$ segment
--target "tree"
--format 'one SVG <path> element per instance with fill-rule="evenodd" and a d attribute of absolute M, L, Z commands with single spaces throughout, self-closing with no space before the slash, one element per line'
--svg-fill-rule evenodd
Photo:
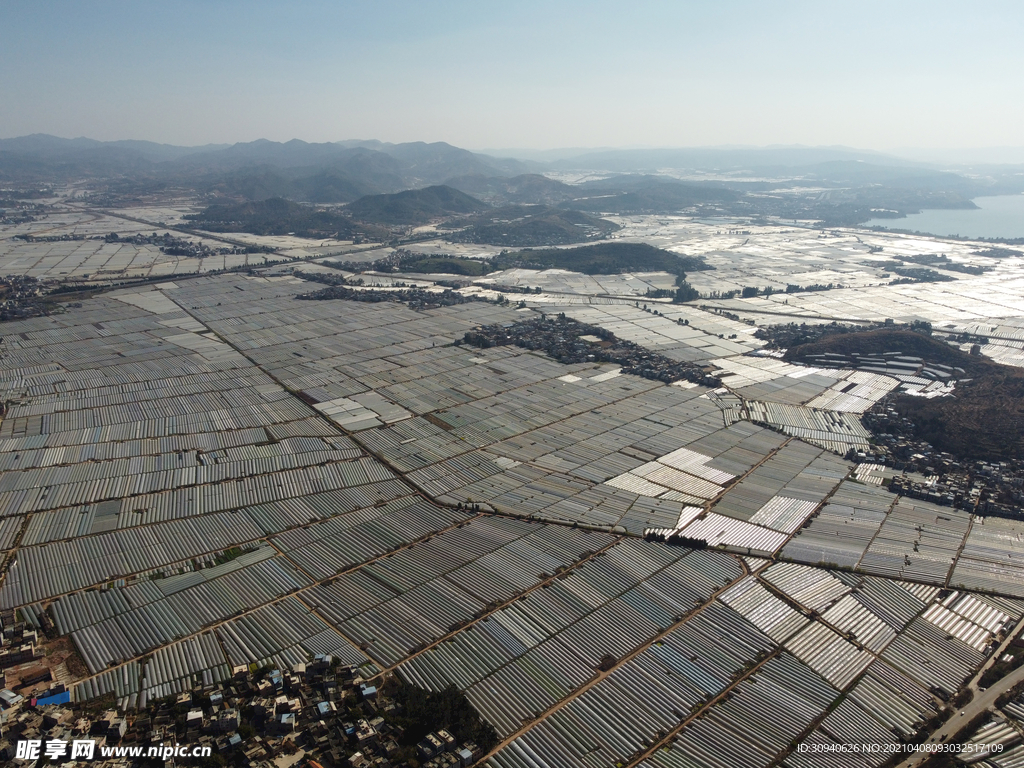
<path fill-rule="evenodd" d="M 688 282 L 683 281 L 679 286 L 673 299 L 674 303 L 682 303 L 695 300 L 699 298 L 699 293 Z"/>

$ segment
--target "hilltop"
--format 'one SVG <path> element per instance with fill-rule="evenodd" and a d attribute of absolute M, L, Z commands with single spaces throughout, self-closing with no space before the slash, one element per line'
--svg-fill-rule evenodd
<path fill-rule="evenodd" d="M 328 169 L 308 175 L 301 174 L 297 176 L 288 169 L 279 169 L 267 166 L 229 173 L 208 186 L 207 192 L 227 199 L 260 201 L 272 198 L 284 198 L 292 201 L 330 204 L 347 203 L 366 195 L 381 192 L 379 187 L 356 180 L 335 168 Z"/>
<path fill-rule="evenodd" d="M 675 274 L 688 271 L 700 271 L 714 268 L 698 257 L 683 256 L 643 243 L 606 242 L 567 249 L 526 250 L 504 255 L 496 260 L 496 266 L 500 269 L 515 267 L 542 269 L 558 268 L 592 275 L 628 272 L 663 271 Z"/>
<path fill-rule="evenodd" d="M 363 197 L 350 204 L 347 209 L 353 218 L 370 223 L 386 225 L 423 225 L 436 219 L 454 215 L 475 213 L 488 209 L 488 205 L 454 188 L 442 185 L 389 194 L 371 195 Z"/>
<path fill-rule="evenodd" d="M 332 237 L 340 239 L 350 239 L 366 237 L 379 237 L 385 234 L 375 227 L 367 227 L 351 219 L 336 209 L 321 210 L 280 198 L 271 198 L 266 200 L 238 203 L 215 204 L 209 206 L 201 212 L 186 217 L 195 228 L 215 232 L 246 232 L 259 235 L 277 235 L 292 234 L 303 237 Z"/>
<path fill-rule="evenodd" d="M 715 183 L 687 183 L 661 177 L 629 175 L 580 184 L 573 200 L 561 205 L 584 211 L 595 211 L 626 214 L 675 212 L 698 205 L 732 203 L 740 199 L 743 194 Z"/>
<path fill-rule="evenodd" d="M 618 225 L 603 219 L 577 211 L 563 210 L 546 206 L 507 206 L 486 212 L 474 217 L 450 222 L 449 226 L 462 229 L 449 235 L 449 239 L 454 242 L 484 243 L 508 247 L 519 247 L 565 245 L 601 238 L 619 229 Z"/>
<path fill-rule="evenodd" d="M 475 197 L 498 205 L 505 204 L 543 204 L 550 205 L 569 201 L 578 197 L 578 192 L 574 187 L 538 174 L 524 174 L 512 177 L 493 177 L 478 175 L 463 176 L 450 179 L 445 183 Z"/>
<path fill-rule="evenodd" d="M 895 352 L 908 356 L 920 357 L 924 362 L 962 368 L 970 374 L 985 372 L 992 363 L 984 358 L 967 354 L 954 345 L 928 334 L 900 328 L 882 328 L 865 331 L 851 331 L 843 326 L 818 326 L 807 329 L 810 334 L 825 333 L 816 340 L 806 343 L 799 343 L 800 337 L 796 337 L 797 343 L 787 350 L 783 359 L 789 362 L 799 362 L 813 364 L 810 360 L 814 355 L 835 354 L 848 355 L 855 353 L 866 355 L 880 355 Z"/>

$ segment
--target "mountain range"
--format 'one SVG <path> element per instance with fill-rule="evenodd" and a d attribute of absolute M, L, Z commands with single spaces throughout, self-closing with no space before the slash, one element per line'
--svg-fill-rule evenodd
<path fill-rule="evenodd" d="M 368 193 L 390 192 L 436 184 L 458 175 L 509 176 L 532 171 L 536 164 L 481 155 L 442 142 L 394 144 L 375 142 L 308 143 L 297 139 L 282 143 L 265 140 L 234 144 L 180 147 L 143 141 L 101 142 L 86 138 L 66 139 L 40 134 L 0 140 L 0 180 L 23 182 L 64 181 L 77 178 L 131 176 L 138 180 L 190 183 L 203 191 L 219 191 L 230 194 L 252 190 L 265 197 L 281 196 L 286 191 L 315 198 L 323 187 L 328 198 L 317 202 L 344 202 Z"/>
<path fill-rule="evenodd" d="M 970 208 L 973 196 L 1024 192 L 1024 177 L 1013 166 L 989 173 L 962 174 L 884 154 L 842 147 L 742 147 L 581 151 L 541 161 L 492 156 L 439 142 L 387 143 L 373 140 L 311 143 L 296 139 L 185 147 L 142 141 L 102 141 L 35 135 L 0 140 L 0 185 L 10 189 L 31 189 L 33 185 L 88 180 L 102 203 L 124 203 L 167 192 L 197 194 L 210 202 L 282 200 L 326 205 L 351 204 L 365 198 L 445 186 L 418 200 L 372 198 L 364 203 L 368 221 L 393 224 L 420 222 L 433 205 L 448 216 L 480 212 L 452 194 L 456 190 L 494 207 L 536 205 L 590 213 L 667 213 L 703 210 L 745 215 L 819 219 L 830 226 L 868 221 L 879 208 L 894 216 L 926 208 Z M 531 215 L 533 227 L 590 227 L 592 223 L 550 213 Z M 474 225 L 481 231 L 489 225 L 481 220 Z"/>

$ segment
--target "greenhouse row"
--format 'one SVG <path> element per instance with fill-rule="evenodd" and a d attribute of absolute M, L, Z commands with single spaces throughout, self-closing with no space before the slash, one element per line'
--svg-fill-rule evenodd
<path fill-rule="evenodd" d="M 543 766 L 567 768 L 574 766 L 629 764 L 631 758 L 727 688 L 735 678 L 774 650 L 774 643 L 726 606 L 716 601 L 549 716 L 529 727 L 489 760 L 494 767 Z M 471 699 L 489 719 L 501 717 L 500 698 L 494 694 L 485 699 L 479 694 Z M 501 723 L 498 733 L 517 732 L 526 723 Z"/>
<path fill-rule="evenodd" d="M 204 579 L 194 586 L 145 602 L 139 602 L 139 590 L 127 586 L 123 600 L 130 599 L 132 603 L 107 608 L 108 618 L 99 618 L 81 598 L 83 594 L 114 595 L 117 591 L 81 593 L 56 601 L 51 608 L 57 626 L 63 634 L 70 633 L 91 672 L 96 673 L 110 665 L 139 656 L 176 639 L 196 633 L 204 627 L 256 608 L 310 584 L 309 580 L 280 557 L 218 574 L 216 568 L 194 573 Z"/>

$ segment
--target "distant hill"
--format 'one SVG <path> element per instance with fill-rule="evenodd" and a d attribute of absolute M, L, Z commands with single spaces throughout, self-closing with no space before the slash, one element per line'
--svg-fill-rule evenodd
<path fill-rule="evenodd" d="M 642 176 L 624 176 L 580 185 L 575 199 L 561 205 L 578 210 L 627 214 L 644 213 L 665 213 L 678 212 L 691 206 L 712 203 L 733 203 L 743 194 L 718 184 L 680 182 L 662 177 Z"/>
<path fill-rule="evenodd" d="M 259 235 L 282 235 L 291 233 L 301 237 L 350 239 L 363 238 L 379 239 L 387 235 L 385 231 L 353 221 L 339 210 L 321 210 L 279 198 L 241 203 L 215 204 L 198 213 L 186 217 L 191 225 L 199 229 L 216 232 L 246 232 Z"/>
<path fill-rule="evenodd" d="M 0 140 L 0 178 L 18 181 L 42 182 L 61 181 L 74 178 L 119 177 L 127 176 L 147 184 L 163 164 L 176 162 L 190 155 L 201 155 L 222 149 L 225 145 L 211 145 L 190 148 L 133 140 L 102 142 L 86 138 L 66 139 L 44 134 L 32 135 Z"/>
<path fill-rule="evenodd" d="M 213 144 L 195 147 L 185 147 L 138 140 L 121 140 L 105 142 L 82 137 L 73 139 L 67 139 L 45 134 L 33 134 L 25 136 L 0 140 L 0 151 L 25 155 L 44 156 L 55 158 L 71 158 L 77 155 L 102 149 L 125 152 L 154 163 L 177 159 L 190 155 L 225 149 L 231 145 L 223 144 Z"/>
<path fill-rule="evenodd" d="M 340 203 L 351 202 L 367 194 L 378 191 L 369 184 L 346 175 L 335 169 L 328 169 L 311 175 L 302 177 L 293 181 L 290 186 L 293 191 L 294 199 L 317 203 Z"/>
<path fill-rule="evenodd" d="M 580 194 L 576 188 L 548 178 L 539 174 L 525 174 L 512 177 L 498 177 L 478 175 L 464 176 L 449 179 L 446 184 L 480 199 L 497 204 L 555 204 L 575 199 Z"/>
<path fill-rule="evenodd" d="M 450 177 L 469 174 L 495 175 L 522 171 L 527 166 L 517 161 L 507 161 L 476 154 L 442 142 L 429 143 L 415 142 L 405 144 L 361 143 L 311 143 L 294 139 L 284 143 L 265 140 L 236 144 L 218 151 L 193 154 L 182 159 L 181 165 L 200 166 L 208 170 L 235 168 L 266 164 L 281 168 L 310 168 L 337 167 L 352 173 L 360 162 L 375 158 L 374 173 L 385 167 L 390 173 L 399 175 L 409 184 L 436 184 Z"/>
<path fill-rule="evenodd" d="M 399 271 L 403 273 L 438 274 L 451 274 L 465 276 L 483 276 L 494 269 L 490 262 L 486 260 L 444 256 L 414 255 L 401 258 Z"/>
<path fill-rule="evenodd" d="M 422 225 L 439 218 L 482 211 L 488 208 L 486 204 L 452 187 L 440 185 L 390 194 L 364 196 L 350 204 L 347 209 L 354 219 L 365 222 L 384 225 Z"/>
<path fill-rule="evenodd" d="M 836 160 L 800 166 L 765 166 L 758 170 L 767 175 L 783 175 L 787 172 L 798 174 L 802 178 L 796 181 L 796 186 L 816 186 L 821 185 L 846 187 L 850 186 L 883 185 L 890 190 L 957 193 L 969 197 L 978 191 L 978 183 L 958 174 L 914 165 L 895 165 L 849 160 Z"/>
<path fill-rule="evenodd" d="M 225 146 L 184 147 L 140 141 L 101 142 L 86 138 L 66 139 L 40 134 L 0 140 L 0 178 L 6 187 L 88 180 L 94 191 L 93 202 L 107 206 L 132 205 L 172 189 L 241 200 L 285 199 L 324 204 L 353 202 L 361 197 L 444 184 L 492 205 L 539 204 L 592 213 L 729 215 L 812 220 L 824 226 L 855 226 L 878 216 L 895 218 L 927 208 L 972 208 L 971 198 L 981 195 L 1012 194 L 1024 189 L 1019 167 L 992 168 L 966 176 L 881 154 L 840 147 L 703 148 L 580 152 L 551 164 L 489 156 L 440 142 L 392 144 L 378 141 L 309 142 L 260 140 Z M 537 174 L 555 169 L 612 176 L 569 186 Z M 666 168 L 715 173 L 717 181 L 683 181 L 666 174 Z M 818 194 L 821 187 L 829 188 L 829 195 Z"/>
<path fill-rule="evenodd" d="M 70 178 L 116 176 L 124 173 L 154 175 L 199 187 L 217 182 L 219 176 L 253 168 L 272 167 L 292 179 L 334 169 L 358 185 L 385 192 L 440 183 L 452 177 L 478 175 L 489 177 L 522 174 L 535 168 L 536 164 L 478 154 L 442 142 L 394 144 L 371 142 L 310 143 L 295 139 L 287 142 L 276 142 L 263 139 L 231 145 L 210 145 L 199 147 L 179 147 L 140 141 L 102 142 L 84 138 L 67 139 L 41 134 L 0 140 L 0 177 L 58 181 Z"/>
<path fill-rule="evenodd" d="M 614 149 L 583 153 L 551 163 L 554 167 L 569 170 L 602 170 L 622 172 L 655 171 L 668 168 L 677 169 L 724 170 L 751 169 L 769 166 L 794 166 L 835 161 L 863 161 L 894 165 L 914 165 L 911 161 L 884 154 L 845 147 L 825 147 L 783 146 L 779 147 L 712 147 L 645 149 Z"/>
<path fill-rule="evenodd" d="M 406 169 L 400 161 L 384 153 L 363 148 L 355 148 L 343 158 L 332 163 L 328 168 L 370 188 L 368 193 L 381 193 L 399 191 L 410 186 L 423 185 L 413 183 Z"/>
<path fill-rule="evenodd" d="M 647 271 L 664 271 L 675 274 L 705 270 L 714 268 L 698 257 L 683 256 L 643 243 L 605 242 L 596 244 L 566 249 L 527 250 L 503 255 L 494 261 L 497 269 L 505 269 L 515 266 L 538 269 L 558 268 L 592 275 Z"/>
<path fill-rule="evenodd" d="M 478 154 L 441 142 L 428 143 L 420 142 L 411 142 L 400 144 L 382 144 L 378 151 L 390 156 L 402 163 L 408 176 L 427 184 L 439 184 L 452 177 L 477 174 L 492 175 L 511 175 L 520 174 L 528 169 L 529 165 L 517 160 L 495 158 Z"/>
<path fill-rule="evenodd" d="M 574 244 L 603 237 L 620 228 L 616 224 L 582 212 L 563 210 L 546 206 L 532 206 L 514 205 L 491 210 L 470 218 L 450 222 L 449 226 L 465 228 L 448 236 L 451 241 L 488 244 L 509 247 L 530 247 Z"/>
<path fill-rule="evenodd" d="M 331 168 L 306 174 L 305 169 L 297 175 L 292 169 L 282 169 L 266 165 L 227 173 L 209 184 L 205 191 L 224 197 L 257 201 L 272 198 L 285 198 L 295 201 L 318 203 L 347 203 L 366 195 L 380 192 L 380 188 L 356 180 L 335 168 Z"/>

